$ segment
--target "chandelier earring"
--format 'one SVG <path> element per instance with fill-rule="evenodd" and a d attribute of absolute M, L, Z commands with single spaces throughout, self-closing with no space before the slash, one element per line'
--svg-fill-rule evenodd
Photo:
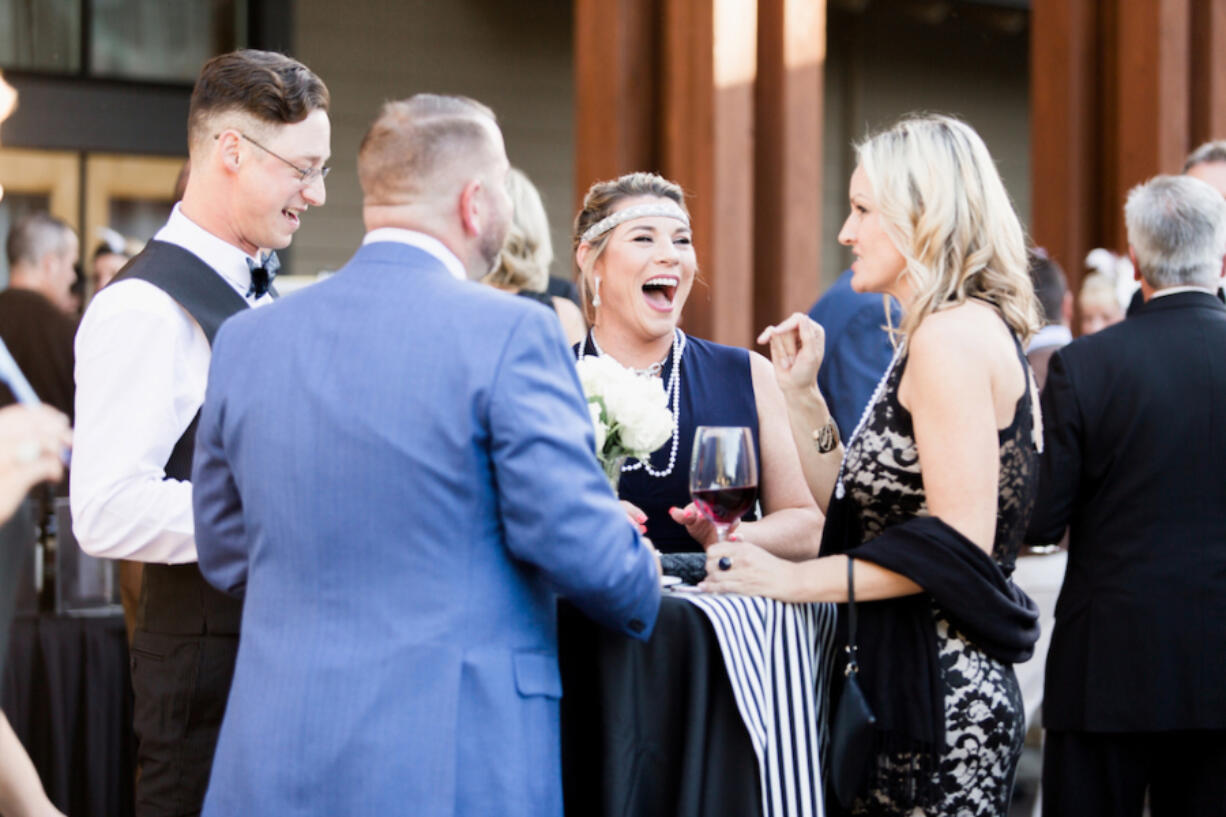
<path fill-rule="evenodd" d="M 594 276 L 594 294 L 592 300 L 592 307 L 597 308 L 601 306 L 601 300 L 599 292 L 601 280 L 601 276 Z"/>

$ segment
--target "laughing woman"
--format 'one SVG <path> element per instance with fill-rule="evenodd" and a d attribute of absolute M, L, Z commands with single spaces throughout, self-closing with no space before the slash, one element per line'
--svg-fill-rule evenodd
<path fill-rule="evenodd" d="M 878 721 L 875 773 L 853 809 L 855 814 L 1005 816 L 1023 737 L 1024 710 L 1012 664 L 1030 657 L 1038 631 L 1036 609 L 1008 579 L 1034 504 L 1040 431 L 1035 391 L 1022 346 L 1039 322 L 1027 268 L 1022 229 L 986 147 L 970 126 L 946 117 L 909 118 L 861 145 L 849 192 L 850 212 L 838 238 L 854 253 L 852 288 L 892 294 L 903 307 L 896 354 L 850 441 L 821 455 L 813 448 L 812 431 L 827 424 L 830 414 L 813 384 L 822 351 L 821 329 L 801 314 L 765 331 L 811 489 L 828 506 L 821 558 L 798 565 L 785 563 L 747 543 L 722 543 L 708 550 L 707 589 L 802 601 L 847 601 L 850 568 L 854 566 L 860 682 Z"/>
<path fill-rule="evenodd" d="M 698 270 L 682 188 L 654 174 L 636 173 L 592 186 L 575 223 L 575 257 L 592 331 L 576 349 L 578 356 L 606 355 L 645 377 L 661 377 L 674 419 L 673 436 L 647 461 L 628 460 L 620 479 L 619 492 L 660 552 L 697 552 L 717 539 L 714 528 L 699 516 L 689 500 L 689 462 L 695 428 L 700 425 L 746 426 L 752 430 L 760 464 L 759 498 L 765 517 L 742 525 L 738 532 L 785 559 L 815 556 L 823 519 L 805 485 L 798 455 L 790 438 L 785 404 L 770 363 L 760 355 L 688 336 L 676 326 Z"/>

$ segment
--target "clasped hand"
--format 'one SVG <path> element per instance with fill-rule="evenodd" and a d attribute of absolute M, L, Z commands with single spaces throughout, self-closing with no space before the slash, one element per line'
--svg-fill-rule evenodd
<path fill-rule="evenodd" d="M 715 544 L 707 549 L 706 577 L 697 587 L 704 592 L 737 594 L 764 597 L 785 601 L 802 601 L 797 563 L 782 559 L 749 542 L 735 540 Z"/>

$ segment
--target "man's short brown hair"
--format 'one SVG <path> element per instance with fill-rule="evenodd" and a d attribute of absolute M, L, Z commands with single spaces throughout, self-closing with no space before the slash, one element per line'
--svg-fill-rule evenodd
<path fill-rule="evenodd" d="M 322 80 L 303 64 L 280 53 L 247 49 L 220 55 L 205 63 L 194 87 L 189 108 L 188 126 L 189 144 L 198 144 L 213 134 L 208 133 L 210 120 L 221 113 L 238 112 L 272 125 L 292 124 L 303 121 L 315 110 L 327 111 L 330 100 L 329 93 Z"/>
<path fill-rule="evenodd" d="M 359 180 L 368 203 L 402 204 L 411 199 L 438 193 L 448 177 L 461 165 L 468 169 L 478 167 L 485 153 L 492 159 L 491 125 L 497 131 L 496 116 L 487 106 L 466 97 L 429 94 L 419 94 L 405 100 L 387 102 L 361 143 L 358 158 Z"/>

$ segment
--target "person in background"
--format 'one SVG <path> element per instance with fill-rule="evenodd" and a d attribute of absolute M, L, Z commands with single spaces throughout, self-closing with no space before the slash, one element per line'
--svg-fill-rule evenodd
<path fill-rule="evenodd" d="M 700 424 L 750 427 L 760 463 L 758 493 L 764 514 L 761 520 L 743 523 L 738 530 L 780 555 L 806 559 L 816 553 L 822 518 L 804 485 L 798 458 L 784 423 L 785 407 L 768 361 L 757 353 L 687 336 L 678 326 L 698 268 L 681 187 L 652 173 L 634 173 L 592 185 L 575 220 L 574 255 L 593 328 L 576 350 L 578 357 L 605 355 L 644 376 L 661 378 L 675 422 L 671 438 L 646 461 L 632 460 L 623 466 L 618 489 L 620 497 L 631 505 L 628 511 L 662 553 L 697 553 L 717 539 L 716 529 L 690 503 L 689 467 L 695 430 Z"/>
<path fill-rule="evenodd" d="M 1012 664 L 1029 659 L 1038 633 L 1036 607 L 1009 579 L 1033 506 L 1040 429 L 1033 382 L 1022 346 L 1039 325 L 1038 308 L 1027 272 L 1023 231 L 988 150 L 974 129 L 953 117 L 910 117 L 861 144 L 849 189 L 850 211 L 838 238 L 854 253 L 852 288 L 892 294 L 902 307 L 898 350 L 856 436 L 824 452 L 813 444 L 813 431 L 829 423 L 830 413 L 814 382 L 823 355 L 820 331 L 807 315 L 797 314 L 764 331 L 758 342 L 769 342 L 777 379 L 786 395 L 791 429 L 812 493 L 828 509 L 820 559 L 789 563 L 746 541 L 719 543 L 708 549 L 705 590 L 765 596 L 791 602 L 846 602 L 853 568 L 858 618 L 859 681 L 877 721 L 877 749 L 871 777 L 852 813 L 871 815 L 927 814 L 1005 817 L 1024 736 L 1024 709 Z"/>
<path fill-rule="evenodd" d="M 1071 326 L 1073 315 L 1073 300 L 1063 268 L 1041 248 L 1034 248 L 1028 253 L 1030 278 L 1042 311 L 1043 325 L 1027 345 L 1027 357 L 1033 370 L 1036 382 L 1041 390 L 1045 381 L 1048 363 L 1052 354 L 1072 340 Z"/>
<path fill-rule="evenodd" d="M 43 212 L 21 218 L 11 229 L 6 244 L 10 267 L 10 285 L 0 295 L 0 336 L 41 401 L 56 408 L 71 419 L 74 414 L 74 338 L 77 326 L 75 318 L 67 311 L 71 305 L 70 289 L 75 279 L 74 265 L 78 254 L 78 242 L 75 232 L 63 221 Z M 13 402 L 7 389 L 0 385 L 0 401 Z"/>
<path fill-rule="evenodd" d="M 1080 336 L 1089 335 L 1122 321 L 1125 316 L 1125 310 L 1118 299 L 1116 283 L 1104 273 L 1095 271 L 1088 274 L 1083 278 L 1077 298 L 1078 310 L 1080 314 L 1079 324 Z"/>
<path fill-rule="evenodd" d="M 1069 531 L 1068 569 L 1058 601 L 1047 666 L 1044 707 L 1043 814 L 1047 817 L 1141 817 L 1147 797 L 1153 817 L 1221 815 L 1226 804 L 1226 511 L 1226 483 L 1221 473 L 1226 451 L 1221 412 L 1226 403 L 1226 307 L 1215 295 L 1226 258 L 1226 200 L 1208 184 L 1186 176 L 1159 176 L 1131 190 L 1125 208 L 1126 231 L 1146 302 L 1123 322 L 1070 343 L 1052 357 L 1042 400 L 1046 447 L 1041 459 L 1039 493 L 1026 541 L 1046 545 Z"/>
<path fill-rule="evenodd" d="M 818 374 L 817 383 L 843 439 L 850 438 L 877 385 L 895 352 L 886 326 L 897 326 L 902 319 L 898 304 L 891 296 L 855 291 L 850 284 L 854 273 L 849 269 L 838 278 L 809 311 L 809 317 L 823 328 L 825 339 L 825 356 Z"/>
<path fill-rule="evenodd" d="M 1205 142 L 1187 156 L 1182 169 L 1183 174 L 1205 182 L 1226 198 L 1226 140 Z"/>
<path fill-rule="evenodd" d="M 539 192 L 523 172 L 512 167 L 507 178 L 508 189 L 513 205 L 513 217 L 506 240 L 494 269 L 482 279 L 486 284 L 536 301 L 552 309 L 558 316 L 569 344 L 573 345 L 581 340 L 586 331 L 586 324 L 578 307 L 567 298 L 549 295 L 546 290 L 549 279 L 549 269 L 554 256 L 550 237 L 548 220 Z"/>
<path fill-rule="evenodd" d="M 34 213 L 20 219 L 11 229 L 6 246 L 10 272 L 9 287 L 39 293 L 64 314 L 70 316 L 77 314 L 72 288 L 77 278 L 76 268 L 79 258 L 79 244 L 76 234 L 66 222 L 47 213 Z"/>
<path fill-rule="evenodd" d="M 97 246 L 92 256 L 89 280 L 91 291 L 95 293 L 111 282 L 123 267 L 131 258 L 122 245 L 102 240 Z"/>
<path fill-rule="evenodd" d="M 209 586 L 197 568 L 190 479 L 195 436 L 216 330 L 232 314 L 273 302 L 274 255 L 263 251 L 288 247 L 309 207 L 323 205 L 330 145 L 329 94 L 322 81 L 302 63 L 274 52 L 244 50 L 216 56 L 204 64 L 192 94 L 187 123 L 191 172 L 186 191 L 166 223 L 124 272 L 91 300 L 77 336 L 77 427 L 70 495 L 75 534 L 83 550 L 94 556 L 145 561 L 132 653 L 134 726 L 138 739 L 137 817 L 193 815 L 201 808 L 238 646 L 241 603 Z M 260 349 L 251 349 L 253 361 L 262 360 Z"/>

